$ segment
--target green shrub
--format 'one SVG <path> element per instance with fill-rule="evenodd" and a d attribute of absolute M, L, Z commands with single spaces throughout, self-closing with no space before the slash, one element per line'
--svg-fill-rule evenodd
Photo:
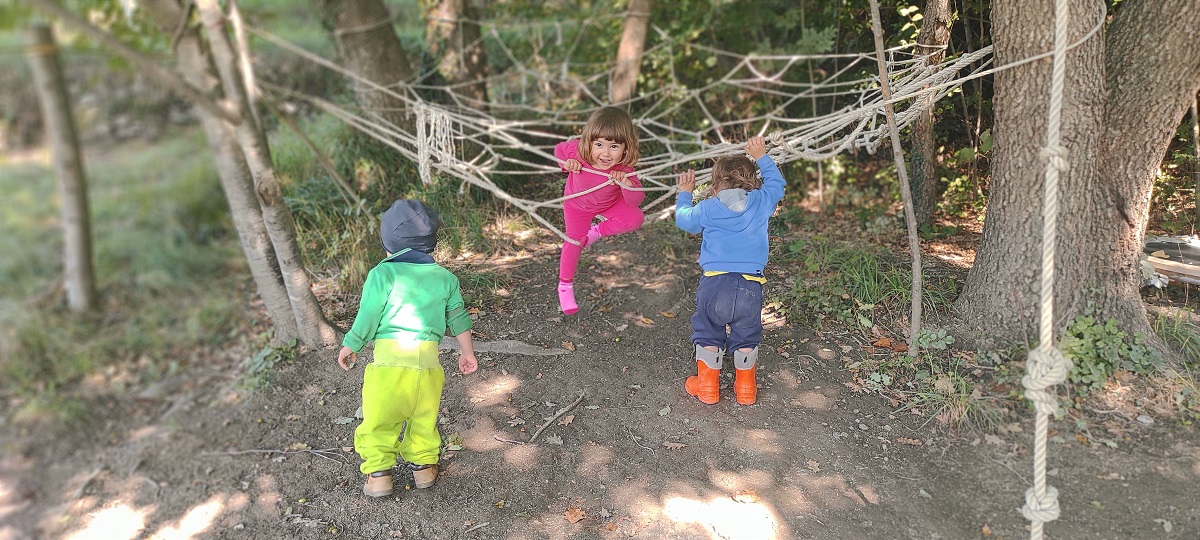
<path fill-rule="evenodd" d="M 1075 362 L 1068 379 L 1078 386 L 1079 394 L 1085 396 L 1103 388 L 1109 379 L 1117 370 L 1126 370 L 1142 375 L 1149 375 L 1163 365 L 1163 359 L 1157 351 L 1147 345 L 1144 335 L 1136 334 L 1131 338 L 1117 327 L 1116 320 L 1111 318 L 1103 322 L 1087 314 L 1078 316 L 1067 328 L 1060 342 L 1060 348 Z"/>

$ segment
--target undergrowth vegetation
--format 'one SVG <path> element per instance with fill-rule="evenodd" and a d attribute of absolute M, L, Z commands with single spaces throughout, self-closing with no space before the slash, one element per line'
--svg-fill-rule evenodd
<path fill-rule="evenodd" d="M 58 211 L 53 178 L 44 156 L 18 163 L 0 162 L 0 190 L 13 196 L 6 204 L 1 248 L 16 256 L 0 258 L 0 317 L 4 330 L 0 344 L 0 392 L 23 399 L 26 413 L 74 417 L 81 409 L 72 397 L 77 384 L 99 373 L 97 392 L 116 385 L 158 380 L 190 359 L 194 351 L 235 340 L 244 319 L 241 295 L 211 292 L 243 290 L 244 265 L 236 236 L 232 233 L 227 208 L 209 155 L 193 150 L 204 145 L 202 133 L 191 129 L 156 144 L 137 143 L 124 151 L 99 154 L 85 160 L 93 225 L 94 257 L 101 309 L 89 315 L 73 315 L 66 310 L 59 280 L 61 239 L 57 232 Z"/>

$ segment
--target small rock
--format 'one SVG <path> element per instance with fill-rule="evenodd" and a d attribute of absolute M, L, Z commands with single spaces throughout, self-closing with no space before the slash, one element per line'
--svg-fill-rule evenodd
<path fill-rule="evenodd" d="M 1136 418 L 1137 421 L 1145 425 L 1150 425 L 1154 423 L 1154 419 L 1145 414 L 1141 415 L 1138 415 Z"/>

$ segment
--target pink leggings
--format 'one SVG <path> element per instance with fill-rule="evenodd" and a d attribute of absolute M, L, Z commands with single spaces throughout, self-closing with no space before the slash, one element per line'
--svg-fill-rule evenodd
<path fill-rule="evenodd" d="M 598 227 L 602 237 L 634 231 L 643 224 L 645 217 L 641 209 L 622 198 L 609 208 L 598 213 L 606 218 Z M 569 200 L 564 203 L 565 234 L 570 238 L 582 243 L 585 239 L 592 222 L 596 215 L 591 212 L 576 208 Z M 560 281 L 573 281 L 581 254 L 582 247 L 564 241 L 560 259 Z"/>

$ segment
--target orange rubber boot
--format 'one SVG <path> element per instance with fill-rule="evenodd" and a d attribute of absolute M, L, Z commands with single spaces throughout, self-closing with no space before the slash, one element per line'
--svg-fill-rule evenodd
<path fill-rule="evenodd" d="M 757 389 L 756 384 L 756 365 L 746 369 L 737 369 L 735 373 L 734 392 L 738 403 L 744 405 L 750 405 L 756 402 Z"/>
<path fill-rule="evenodd" d="M 711 404 L 716 404 L 719 400 L 719 378 L 720 370 L 714 369 L 707 366 L 704 361 L 697 359 L 697 375 L 688 377 L 685 383 L 685 389 L 689 395 L 696 396 L 702 403 Z"/>

